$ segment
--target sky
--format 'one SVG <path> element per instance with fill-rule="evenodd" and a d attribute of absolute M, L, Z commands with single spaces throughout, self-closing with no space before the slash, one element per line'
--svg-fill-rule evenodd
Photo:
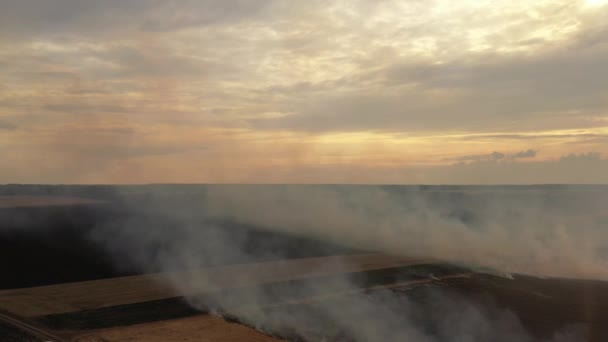
<path fill-rule="evenodd" d="M 608 0 L 518 0 L 504 1 L 394 0 L 293 1 L 271 0 L 0 0 L 0 183 L 334 183 L 471 184 L 608 183 Z"/>

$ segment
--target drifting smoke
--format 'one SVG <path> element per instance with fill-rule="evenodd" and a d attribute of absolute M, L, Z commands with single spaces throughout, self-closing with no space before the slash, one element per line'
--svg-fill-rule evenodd
<path fill-rule="evenodd" d="M 521 273 L 539 276 L 553 276 L 598 279 L 608 280 L 607 243 L 608 233 L 604 229 L 607 219 L 604 204 L 608 198 L 607 192 L 593 191 L 576 191 L 565 188 L 554 191 L 531 190 L 527 191 L 498 190 L 494 191 L 446 192 L 400 191 L 394 188 L 364 187 L 254 187 L 244 189 L 236 187 L 211 187 L 208 196 L 208 212 L 210 216 L 223 217 L 277 231 L 315 237 L 369 249 L 411 256 L 430 257 L 449 262 L 489 267 L 508 273 Z"/>
<path fill-rule="evenodd" d="M 277 332 L 311 341 L 334 340 L 375 341 L 398 340 L 431 341 L 533 341 L 514 315 L 493 305 L 469 302 L 453 293 L 431 291 L 424 303 L 416 303 L 386 290 L 346 297 L 338 302 L 313 301 L 307 310 L 284 310 L 274 313 L 263 308 L 282 299 L 301 298 L 336 291 L 356 292 L 360 288 L 345 277 L 329 284 L 291 286 L 287 289 L 242 289 L 240 296 L 201 297 L 192 294 L 195 288 L 208 288 L 215 280 L 176 271 L 229 262 L 246 262 L 291 257 L 300 246 L 285 247 L 278 238 L 255 240 L 254 235 L 266 232 L 312 240 L 311 247 L 329 241 L 356 249 L 430 258 L 455 264 L 488 267 L 500 272 L 547 276 L 608 279 L 605 256 L 608 233 L 603 230 L 606 220 L 602 208 L 607 192 L 570 188 L 549 189 L 469 188 L 463 191 L 423 191 L 417 188 L 390 187 L 310 186 L 207 186 L 200 195 L 178 201 L 160 196 L 145 203 L 133 204 L 135 213 L 130 220 L 116 222 L 94 230 L 92 237 L 103 245 L 124 264 L 134 265 L 148 271 L 167 271 L 170 284 L 197 308 L 217 310 L 264 331 Z M 551 341 L 577 341 L 583 338 L 575 331 L 556 332 Z M 345 336 L 317 335 L 321 331 L 341 331 Z M 238 227 L 256 228 L 256 234 Z"/>

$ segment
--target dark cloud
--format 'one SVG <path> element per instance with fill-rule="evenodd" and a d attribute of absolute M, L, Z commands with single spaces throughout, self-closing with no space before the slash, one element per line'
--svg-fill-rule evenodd
<path fill-rule="evenodd" d="M 15 34 L 19 35 L 50 36 L 57 34 L 79 35 L 102 34 L 121 32 L 125 33 L 137 31 L 162 31 L 173 30 L 191 26 L 202 26 L 236 22 L 246 20 L 263 20 L 261 13 L 275 1 L 231 0 L 181 0 L 171 1 L 149 0 L 48 0 L 44 1 L 30 0 L 7 0 L 0 2 L 0 29 L 4 35 Z"/>
<path fill-rule="evenodd" d="M 469 155 L 453 158 L 448 158 L 447 161 L 456 161 L 460 164 L 483 163 L 509 163 L 514 161 L 518 159 L 533 158 L 537 155 L 538 151 L 531 149 L 520 151 L 515 153 L 507 154 L 500 152 L 494 152 L 486 154 Z"/>
<path fill-rule="evenodd" d="M 49 104 L 44 107 L 47 111 L 63 113 L 82 114 L 89 114 L 96 113 L 94 114 L 107 113 L 125 113 L 133 110 L 123 106 L 108 104 L 100 104 L 70 103 L 66 103 L 54 104 Z"/>
<path fill-rule="evenodd" d="M 137 17 L 136 14 L 145 12 L 150 2 L 142 1 L 127 1 L 61 0 L 38 1 L 34 0 L 10 0 L 0 2 L 0 27 L 5 35 L 11 34 L 48 36 L 59 33 L 80 34 L 86 34 L 92 31 L 112 29 L 113 25 L 123 26 L 129 17 Z"/>
<path fill-rule="evenodd" d="M 537 155 L 537 151 L 535 150 L 529 149 L 527 150 L 518 152 L 512 155 L 512 157 L 516 159 L 519 158 L 533 158 Z"/>
<path fill-rule="evenodd" d="M 13 130 L 17 129 L 17 126 L 8 122 L 0 121 L 0 130 Z"/>
<path fill-rule="evenodd" d="M 601 154 L 596 152 L 587 152 L 589 153 L 576 154 L 574 153 L 566 155 L 561 157 L 559 161 L 565 163 L 574 163 L 597 162 L 601 161 Z"/>
<path fill-rule="evenodd" d="M 467 135 L 458 138 L 464 140 L 530 140 L 553 139 L 580 139 L 584 140 L 589 139 L 603 139 L 608 138 L 608 135 L 603 134 L 587 133 L 574 133 L 570 134 L 554 133 L 555 134 L 547 133 L 542 135 L 530 134 L 504 133 L 491 133 L 487 134 L 483 134 Z"/>
<path fill-rule="evenodd" d="M 193 26 L 206 26 L 210 25 L 232 23 L 249 19 L 264 20 L 265 11 L 273 5 L 277 1 L 273 0 L 260 2 L 255 0 L 230 0 L 226 1 L 220 0 L 187 0 L 183 1 L 173 1 L 168 5 L 163 1 L 158 2 L 159 11 L 144 21 L 140 27 L 142 30 L 163 31 L 178 29 Z"/>

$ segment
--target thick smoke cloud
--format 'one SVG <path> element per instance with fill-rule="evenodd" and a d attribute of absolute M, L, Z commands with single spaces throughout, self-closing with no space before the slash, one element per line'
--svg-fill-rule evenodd
<path fill-rule="evenodd" d="M 371 187 L 253 187 L 247 189 L 212 187 L 210 191 L 209 211 L 211 215 L 232 217 L 237 220 L 292 234 L 303 234 L 398 254 L 432 257 L 448 261 L 489 266 L 505 271 L 547 276 L 579 277 L 608 279 L 604 250 L 605 234 L 602 230 L 605 218 L 602 203 L 606 196 L 603 192 L 562 190 L 558 191 L 531 190 L 527 192 L 503 190 L 491 192 L 472 190 L 469 194 L 408 191 L 400 193 L 387 188 Z M 578 230 L 582 224 L 585 228 L 585 235 Z"/>
<path fill-rule="evenodd" d="M 317 285 L 309 283 L 282 288 L 243 289 L 238 296 L 198 296 L 195 289 L 222 288 L 215 280 L 200 273 L 182 271 L 204 266 L 285 258 L 287 251 L 271 240 L 253 241 L 250 231 L 229 229 L 236 227 L 253 227 L 261 232 L 277 233 L 346 245 L 358 250 L 375 251 L 435 259 L 497 274 L 514 272 L 539 276 L 608 279 L 605 257 L 606 234 L 602 229 L 606 219 L 601 206 L 607 193 L 583 187 L 537 188 L 473 188 L 426 191 L 418 187 L 286 186 L 207 186 L 195 196 L 158 197 L 136 205 L 132 220 L 115 222 L 94 231 L 92 239 L 106 246 L 121 264 L 153 271 L 165 271 L 170 285 L 187 297 L 193 306 L 231 316 L 263 331 L 312 340 L 338 340 L 340 336 L 320 336 L 319 333 L 343 333 L 342 338 L 358 341 L 382 341 L 396 338 L 423 341 L 534 341 L 514 315 L 489 303 L 468 302 L 464 297 L 448 292 L 431 293 L 423 303 L 412 302 L 387 290 L 364 294 L 348 277 Z M 359 293 L 337 300 L 312 300 L 302 309 L 279 308 L 277 312 L 267 309 L 278 303 L 332 293 Z M 575 329 L 555 332 L 552 341 L 583 341 L 581 331 Z"/>

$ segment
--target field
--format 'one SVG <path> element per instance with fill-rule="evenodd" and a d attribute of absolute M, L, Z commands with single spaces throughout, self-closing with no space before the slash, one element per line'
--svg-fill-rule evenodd
<path fill-rule="evenodd" d="M 193 267 L 165 270 L 153 268 L 143 269 L 127 259 L 117 265 L 115 255 L 89 238 L 103 228 L 115 234 L 115 227 L 107 224 L 133 215 L 107 193 L 103 196 L 85 196 L 81 194 L 2 196 L 0 203 L 2 265 L 7 272 L 0 283 L 0 332 L 6 341 L 226 341 L 319 341 L 389 340 L 400 334 L 414 340 L 422 332 L 437 342 L 467 335 L 471 325 L 462 326 L 464 316 L 473 321 L 472 326 L 488 324 L 488 328 L 472 336 L 474 341 L 490 338 L 500 341 L 547 341 L 562 335 L 561 341 L 608 341 L 608 283 L 600 281 L 550 278 L 544 279 L 514 274 L 513 279 L 475 272 L 440 260 L 383 254 L 314 240 L 299 236 L 287 236 L 236 223 L 227 223 L 216 229 L 239 236 L 248 254 L 226 254 Z M 158 252 L 159 245 L 133 239 L 128 245 L 146 256 Z M 160 221 L 154 214 L 138 212 L 138 223 Z M 146 196 L 136 193 L 137 201 L 146 202 Z M 212 248 L 211 244 L 202 240 L 201 248 Z M 452 322 L 448 333 L 444 328 L 446 322 Z"/>

